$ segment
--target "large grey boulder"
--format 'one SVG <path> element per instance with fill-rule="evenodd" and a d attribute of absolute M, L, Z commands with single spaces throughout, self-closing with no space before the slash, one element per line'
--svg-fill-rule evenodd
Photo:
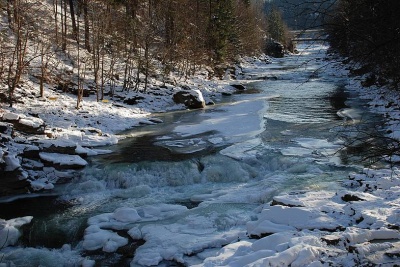
<path fill-rule="evenodd" d="M 187 91 L 180 91 L 176 93 L 173 95 L 173 99 L 176 104 L 184 104 L 187 108 L 191 109 L 195 109 L 204 108 L 205 106 L 205 101 L 202 94 L 199 90 L 189 90 Z"/>

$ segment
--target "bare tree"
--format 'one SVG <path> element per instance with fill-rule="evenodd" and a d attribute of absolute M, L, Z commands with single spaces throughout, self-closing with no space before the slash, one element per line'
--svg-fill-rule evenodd
<path fill-rule="evenodd" d="M 12 27 L 15 33 L 15 37 L 14 46 L 11 53 L 11 58 L 8 64 L 7 82 L 8 88 L 8 97 L 10 108 L 13 104 L 14 92 L 16 87 L 19 83 L 22 75 L 26 67 L 27 67 L 28 61 L 26 57 L 27 53 L 27 47 L 29 35 L 32 31 L 26 26 L 27 21 L 26 20 L 27 18 L 24 13 L 27 11 L 27 3 L 24 3 L 23 0 L 12 0 L 11 6 L 13 13 L 13 22 Z"/>
<path fill-rule="evenodd" d="M 72 32 L 75 39 L 77 38 L 77 28 L 75 16 L 74 2 L 73 0 L 69 0 L 69 4 L 70 12 L 72 27 Z"/>

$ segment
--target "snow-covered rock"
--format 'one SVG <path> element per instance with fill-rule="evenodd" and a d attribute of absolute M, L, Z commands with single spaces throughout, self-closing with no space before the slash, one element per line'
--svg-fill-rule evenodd
<path fill-rule="evenodd" d="M 24 225 L 30 223 L 33 218 L 32 216 L 26 216 L 24 217 L 23 217 L 7 220 L 0 219 L 0 249 L 8 246 L 12 246 L 16 244 L 18 240 L 21 235 L 19 228 Z"/>
<path fill-rule="evenodd" d="M 20 115 L 15 113 L 9 112 L 7 112 L 3 114 L 2 119 L 5 121 L 18 121 L 20 119 Z"/>
<path fill-rule="evenodd" d="M 205 101 L 202 94 L 200 90 L 191 90 L 187 91 L 180 91 L 174 94 L 173 97 L 174 102 L 178 104 L 184 104 L 187 108 L 191 109 L 204 108 L 205 106 Z"/>
<path fill-rule="evenodd" d="M 84 167 L 89 163 L 80 157 L 81 156 L 75 155 L 68 155 L 64 154 L 54 153 L 41 152 L 40 154 L 39 152 L 40 159 L 55 166 L 57 166 L 63 168 L 72 168 L 70 169 L 76 168 L 80 168 Z"/>
<path fill-rule="evenodd" d="M 13 171 L 21 167 L 20 161 L 15 154 L 9 154 L 4 156 L 4 161 L 6 165 L 5 170 L 6 171 Z"/>
<path fill-rule="evenodd" d="M 42 119 L 38 118 L 30 117 L 31 118 L 20 119 L 19 122 L 21 124 L 31 128 L 36 129 L 44 125 L 44 121 Z"/>

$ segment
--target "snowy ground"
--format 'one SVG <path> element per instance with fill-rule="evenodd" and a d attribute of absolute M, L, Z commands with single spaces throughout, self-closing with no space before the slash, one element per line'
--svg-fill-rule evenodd
<path fill-rule="evenodd" d="M 130 265 L 154 266 L 165 260 L 175 261 L 190 266 L 392 266 L 399 265 L 400 247 L 400 172 L 397 168 L 380 170 L 364 169 L 362 173 L 351 173 L 340 190 L 309 191 L 275 196 L 272 202 L 260 206 L 246 214 L 239 214 L 231 219 L 239 225 L 246 225 L 245 229 L 238 226 L 220 234 L 209 230 L 208 223 L 217 219 L 218 213 L 211 219 L 206 216 L 185 216 L 185 221 L 164 226 L 154 226 L 153 222 L 187 214 L 188 210 L 185 206 L 171 204 L 147 206 L 139 208 L 121 207 L 112 212 L 94 216 L 89 219 L 84 238 L 77 250 L 66 244 L 60 249 L 21 248 L 14 246 L 20 236 L 20 227 L 31 222 L 32 216 L 0 221 L 0 266 L 19 266 L 46 265 L 49 261 L 54 266 L 94 266 L 94 261 L 80 255 L 79 249 L 90 251 L 99 249 L 105 252 L 114 252 L 128 243 L 128 238 L 118 235 L 115 230 L 125 230 L 132 239 L 142 239 L 147 242 L 140 247 Z M 8 147 L 2 149 L 2 155 L 10 171 L 21 168 L 22 178 L 29 180 L 34 190 L 50 190 L 61 176 L 69 176 L 69 170 L 60 170 L 53 167 L 39 167 L 40 171 L 25 167 L 29 164 L 21 160 L 19 155 L 24 151 L 39 151 L 40 160 L 54 164 L 83 166 L 87 164 L 82 155 L 94 155 L 108 152 L 94 147 L 118 142 L 119 136 L 115 135 L 120 131 L 144 123 L 155 123 L 150 120 L 152 113 L 183 108 L 174 104 L 170 94 L 155 97 L 151 94 L 143 94 L 144 100 L 136 106 L 128 106 L 112 99 L 107 102 L 96 102 L 94 98 L 85 99 L 81 110 L 74 109 L 76 99 L 72 96 L 59 93 L 47 88 L 46 98 L 20 97 L 30 105 L 17 104 L 13 109 L 2 107 L 3 120 L 14 121 L 37 128 L 45 125 L 45 132 L 50 134 L 32 137 L 20 135 L 12 138 L 10 133 L 1 134 L 6 138 L 13 139 Z M 346 89 L 358 91 L 363 98 L 368 100 L 373 111 L 385 114 L 388 119 L 388 136 L 395 138 L 400 138 L 398 98 L 383 89 L 372 88 L 362 89 L 358 80 L 351 80 Z M 232 91 L 228 84 L 233 81 L 205 81 L 199 77 L 188 82 L 190 87 L 201 88 L 204 98 L 218 102 L 221 92 Z M 56 153 L 61 148 L 73 148 L 76 154 Z M 357 115 L 344 109 L 342 115 L 354 119 Z M 243 65 L 248 68 L 263 62 L 258 60 Z M 30 166 L 40 165 L 41 161 L 30 160 Z M 306 139 L 298 139 L 298 143 L 308 144 Z M 32 96 L 37 90 L 32 83 Z M 248 221 L 248 214 L 257 214 Z M 171 86 L 168 90 L 178 90 Z M 139 229 L 136 224 L 143 225 Z"/>

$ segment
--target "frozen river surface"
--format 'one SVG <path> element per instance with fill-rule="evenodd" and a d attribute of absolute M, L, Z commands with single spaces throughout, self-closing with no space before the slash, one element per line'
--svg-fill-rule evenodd
<path fill-rule="evenodd" d="M 59 188 L 62 200 L 74 205 L 35 223 L 37 230 L 49 240 L 62 238 L 63 243 L 71 243 L 71 247 L 64 247 L 56 253 L 41 249 L 23 250 L 19 252 L 25 262 L 37 261 L 37 253 L 43 253 L 42 260 L 55 263 L 69 258 L 73 266 L 74 259 L 83 255 L 87 258 L 83 263 L 90 266 L 95 259 L 100 266 L 124 266 L 173 265 L 178 263 L 189 266 L 199 265 L 223 246 L 237 240 L 247 240 L 246 223 L 256 219 L 259 205 L 270 201 L 277 193 L 310 190 L 333 189 L 339 186 L 338 181 L 343 180 L 353 168 L 340 151 L 343 142 L 339 134 L 345 121 L 357 122 L 361 113 L 360 108 L 349 92 L 345 92 L 346 78 L 335 71 L 324 58 L 326 46 L 309 47 L 299 55 L 275 59 L 271 65 L 256 61 L 244 68 L 244 79 L 248 92 L 223 96 L 218 103 L 203 110 L 163 113 L 158 116 L 165 123 L 136 128 L 123 134 L 131 136 L 112 148 L 116 153 L 93 159 L 93 164 L 84 170 L 81 179 Z"/>

